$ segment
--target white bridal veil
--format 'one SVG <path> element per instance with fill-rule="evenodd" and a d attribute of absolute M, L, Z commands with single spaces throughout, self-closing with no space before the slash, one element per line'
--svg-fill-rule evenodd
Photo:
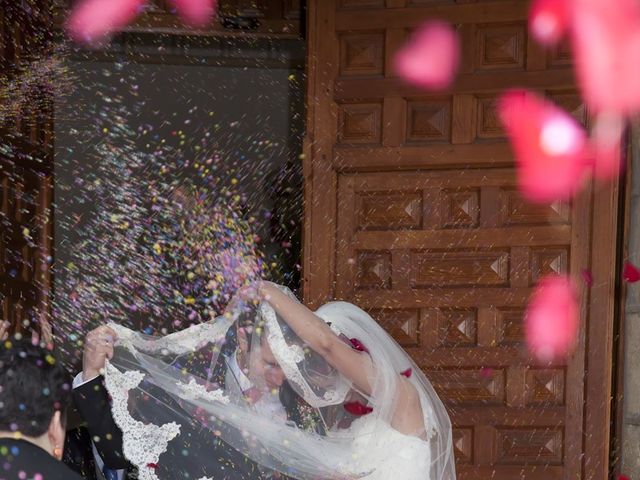
<path fill-rule="evenodd" d="M 409 381 L 418 393 L 422 421 L 416 424 L 410 440 L 424 464 L 424 480 L 455 480 L 451 427 L 448 415 L 428 380 L 402 348 L 364 311 L 349 303 L 333 301 L 314 313 L 329 324 L 334 333 L 371 359 L 374 367 L 370 396 L 358 391 L 352 383 L 303 342 L 276 313 L 269 303 L 232 302 L 232 309 L 216 319 L 164 337 L 152 337 L 114 325 L 118 338 L 113 359 L 108 363 L 105 376 L 107 388 L 111 396 L 114 419 L 123 432 L 124 454 L 139 470 L 141 480 L 185 478 L 200 479 L 217 478 L 222 468 L 228 479 L 244 479 L 240 463 L 253 464 L 258 478 L 289 477 L 302 480 L 372 478 L 385 456 L 402 455 L 395 443 L 384 444 L 391 432 L 397 439 L 399 433 L 390 427 L 397 408 L 398 383 Z M 278 388 L 269 385 L 267 369 L 281 369 L 286 381 Z M 355 428 L 365 417 L 367 429 Z"/>

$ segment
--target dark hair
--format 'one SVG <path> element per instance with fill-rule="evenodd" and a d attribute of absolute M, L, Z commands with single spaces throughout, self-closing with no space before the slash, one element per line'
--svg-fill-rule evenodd
<path fill-rule="evenodd" d="M 45 434 L 56 410 L 61 412 L 64 426 L 66 409 L 69 403 L 71 387 L 70 377 L 58 359 L 48 350 L 23 339 L 11 339 L 0 343 L 0 431 L 14 431 L 30 437 L 38 437 Z"/>

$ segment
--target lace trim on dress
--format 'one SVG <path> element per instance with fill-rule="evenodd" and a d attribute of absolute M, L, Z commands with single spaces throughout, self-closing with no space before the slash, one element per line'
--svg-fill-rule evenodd
<path fill-rule="evenodd" d="M 167 450 L 168 443 L 180 433 L 180 425 L 172 422 L 159 426 L 152 424 L 146 424 L 133 418 L 130 414 L 128 408 L 129 391 L 138 387 L 146 374 L 139 371 L 132 370 L 122 373 L 107 361 L 105 368 L 105 381 L 106 387 L 112 399 L 112 413 L 115 422 L 122 432 L 123 438 L 123 452 L 126 458 L 138 468 L 140 480 L 159 480 L 154 470 L 161 454 Z"/>

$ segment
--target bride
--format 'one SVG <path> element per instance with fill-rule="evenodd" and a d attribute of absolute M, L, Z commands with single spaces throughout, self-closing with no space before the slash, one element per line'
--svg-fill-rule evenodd
<path fill-rule="evenodd" d="M 112 324 L 118 335 L 115 353 L 105 370 L 106 385 L 113 400 L 113 417 L 123 433 L 124 455 L 140 469 L 140 478 L 159 479 L 155 472 L 170 472 L 161 478 L 173 478 L 196 463 L 205 480 L 208 472 L 220 472 L 213 459 L 206 455 L 162 456 L 170 442 L 187 430 L 184 425 L 195 426 L 213 438 L 221 439 L 250 461 L 260 465 L 268 473 L 297 479 L 436 480 L 455 480 L 450 418 L 428 380 L 402 348 L 364 311 L 347 302 L 332 302 L 313 312 L 297 301 L 288 290 L 265 281 L 240 291 L 223 317 L 165 337 L 151 338 Z M 285 405 L 295 402 L 298 416 L 271 414 L 259 405 L 277 398 Z M 234 380 L 216 381 L 215 372 L 221 363 L 227 364 Z M 239 347 L 231 357 L 225 346 L 236 337 Z M 283 377 L 282 385 L 269 379 Z"/>

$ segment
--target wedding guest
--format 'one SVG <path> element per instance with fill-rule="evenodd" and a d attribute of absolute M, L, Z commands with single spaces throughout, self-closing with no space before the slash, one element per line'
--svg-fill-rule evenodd
<path fill-rule="evenodd" d="M 8 338 L 0 343 L 0 463 L 3 467 L 0 471 L 0 477 L 4 480 L 32 479 L 55 480 L 78 480 L 82 478 L 61 462 L 65 440 L 66 408 L 70 400 L 71 381 L 64 368 L 50 351 L 26 340 L 15 338 Z"/>

